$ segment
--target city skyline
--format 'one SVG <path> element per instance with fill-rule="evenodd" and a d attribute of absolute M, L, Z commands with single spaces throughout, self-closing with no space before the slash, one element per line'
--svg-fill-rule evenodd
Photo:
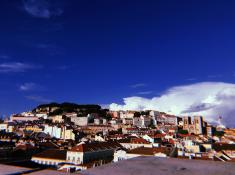
<path fill-rule="evenodd" d="M 10 1 L 3 0 L 0 9 L 1 26 L 0 31 L 0 79 L 1 83 L 0 114 L 7 115 L 30 110 L 38 104 L 53 102 L 73 102 L 81 104 L 97 104 L 109 106 L 114 109 L 144 109 L 149 108 L 177 114 L 196 112 L 204 114 L 211 119 L 216 119 L 220 115 L 224 117 L 225 122 L 233 125 L 235 112 L 232 105 L 235 101 L 234 93 L 235 89 L 234 49 L 233 42 L 235 37 L 233 33 L 235 26 L 233 21 L 235 16 L 233 10 L 234 2 L 228 1 L 199 1 L 195 2 L 189 1 L 145 1 L 127 2 L 123 0 L 115 1 L 66 1 L 61 0 L 57 1 L 14 0 Z"/>

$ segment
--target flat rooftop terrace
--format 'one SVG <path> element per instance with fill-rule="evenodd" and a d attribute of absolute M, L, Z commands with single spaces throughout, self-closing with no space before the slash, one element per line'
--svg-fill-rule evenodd
<path fill-rule="evenodd" d="M 9 165 L 6 165 L 0 164 L 0 175 L 22 175 L 26 174 L 33 175 L 66 175 L 67 173 L 60 172 L 58 171 L 50 170 L 44 169 L 46 170 L 40 170 L 28 168 L 21 167 Z"/>
<path fill-rule="evenodd" d="M 12 175 L 26 172 L 31 170 L 32 169 L 20 167 L 16 166 L 12 166 L 0 164 L 0 175 Z"/>
<path fill-rule="evenodd" d="M 233 163 L 216 162 L 212 161 L 198 160 L 194 160 L 167 158 L 145 157 L 141 157 L 132 159 L 106 165 L 85 171 L 81 172 L 82 175 L 235 175 L 235 164 Z"/>
<path fill-rule="evenodd" d="M 87 170 L 76 174 L 85 175 L 235 175 L 235 164 L 233 163 L 215 162 L 213 161 L 197 160 L 178 159 L 168 158 L 144 157 L 141 157 L 133 159 L 118 162 Z M 67 173 L 45 169 L 46 170 L 38 170 L 27 168 L 21 168 L 23 167 L 4 165 L 0 164 L 0 175 L 21 175 L 25 174 L 34 175 L 67 175 L 70 173 Z"/>

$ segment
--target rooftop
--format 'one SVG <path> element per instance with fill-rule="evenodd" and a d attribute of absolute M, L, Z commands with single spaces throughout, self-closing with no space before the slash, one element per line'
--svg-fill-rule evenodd
<path fill-rule="evenodd" d="M 11 166 L 5 165 L 0 164 L 0 174 L 3 175 L 17 174 L 18 172 L 18 174 L 29 171 L 32 169 L 15 166 Z"/>
<path fill-rule="evenodd" d="M 122 146 L 117 142 L 98 142 L 100 143 L 95 142 L 93 143 L 82 143 L 72 148 L 70 151 L 75 152 L 91 152 L 98 151 L 102 150 L 111 149 L 121 148 Z"/>
<path fill-rule="evenodd" d="M 229 175 L 233 175 L 235 171 L 234 163 L 228 163 L 218 162 L 199 160 L 185 160 L 170 158 L 143 157 L 137 158 L 106 165 L 85 171 L 81 172 L 82 175 L 111 175 L 109 174 L 116 175 L 129 175 L 133 174 L 144 175 L 148 174 L 149 175 L 190 175 L 220 175 L 224 174 Z"/>
<path fill-rule="evenodd" d="M 153 148 L 139 147 L 141 148 L 136 148 L 129 151 L 126 153 L 131 154 L 146 155 L 153 155 L 157 153 L 163 153 L 168 154 L 170 153 L 170 149 L 165 147 L 159 148 Z"/>
<path fill-rule="evenodd" d="M 16 166 L 4 165 L 0 164 L 0 175 L 21 175 L 25 174 L 34 175 L 66 175 L 66 174 L 68 175 L 68 173 L 56 171 L 54 170 L 44 169 L 46 170 L 37 169 L 33 169 L 20 167 Z"/>
<path fill-rule="evenodd" d="M 46 150 L 37 154 L 32 157 L 35 158 L 42 158 L 53 159 L 62 160 L 66 160 L 66 152 L 67 152 L 66 150 L 50 149 L 51 150 Z"/>

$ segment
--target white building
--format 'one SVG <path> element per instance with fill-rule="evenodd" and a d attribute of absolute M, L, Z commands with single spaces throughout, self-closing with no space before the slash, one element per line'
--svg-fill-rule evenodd
<path fill-rule="evenodd" d="M 135 112 L 133 111 L 121 111 L 120 113 L 120 117 L 121 119 L 126 118 L 132 118 L 133 120 Z"/>
<path fill-rule="evenodd" d="M 54 150 L 51 149 L 47 150 L 32 156 L 31 161 L 42 165 L 53 166 L 57 166 L 61 163 L 65 163 L 66 161 L 66 150 Z"/>
<path fill-rule="evenodd" d="M 149 115 L 153 117 L 157 117 L 160 113 L 161 112 L 155 111 L 150 111 Z"/>
<path fill-rule="evenodd" d="M 171 151 L 170 148 L 149 148 L 139 147 L 141 148 L 132 149 L 134 150 L 127 151 L 123 149 L 118 149 L 114 154 L 114 162 L 118 162 L 118 161 L 130 159 L 142 156 L 151 156 L 165 158 L 169 155 L 170 151 Z"/>
<path fill-rule="evenodd" d="M 101 120 L 99 118 L 95 118 L 94 121 L 95 126 L 96 125 L 100 125 L 101 124 Z"/>
<path fill-rule="evenodd" d="M 122 146 L 116 142 L 108 142 L 90 143 L 83 143 L 83 142 L 74 147 L 70 150 L 67 151 L 67 158 L 66 158 L 68 163 L 72 163 L 76 165 L 80 164 L 84 164 L 99 160 L 106 161 L 111 160 L 113 159 L 114 151 L 117 149 L 122 148 Z"/>
<path fill-rule="evenodd" d="M 72 116 L 71 119 L 71 123 L 72 121 L 75 125 L 80 126 L 87 126 L 88 124 L 88 117 L 86 116 L 82 117 Z"/>
<path fill-rule="evenodd" d="M 46 124 L 44 129 L 44 133 L 48 134 L 52 137 L 54 137 L 60 139 L 62 135 L 62 129 L 59 127 L 55 125 L 50 125 Z"/>
<path fill-rule="evenodd" d="M 38 113 L 34 115 L 37 116 L 39 118 L 48 119 L 48 114 L 46 113 Z"/>
<path fill-rule="evenodd" d="M 151 123 L 151 117 L 149 116 L 142 115 L 139 117 L 134 117 L 133 124 L 135 126 L 144 128 L 149 126 Z"/>
<path fill-rule="evenodd" d="M 14 132 L 14 130 L 15 126 L 13 122 L 3 122 L 5 123 L 1 123 L 0 126 L 0 131 L 10 132 Z"/>
<path fill-rule="evenodd" d="M 35 121 L 40 119 L 36 116 L 27 116 L 17 115 L 13 115 L 10 117 L 10 121 L 24 122 L 31 121 Z"/>

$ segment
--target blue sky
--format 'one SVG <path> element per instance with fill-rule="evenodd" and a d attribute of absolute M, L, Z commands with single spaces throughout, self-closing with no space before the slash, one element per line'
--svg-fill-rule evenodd
<path fill-rule="evenodd" d="M 234 12 L 235 2 L 231 1 L 203 0 L 171 0 L 87 0 L 2 0 L 0 8 L 0 83 L 1 87 L 0 96 L 0 114 L 7 114 L 29 110 L 38 104 L 52 101 L 61 102 L 67 101 L 79 103 L 91 103 L 100 104 L 123 103 L 123 98 L 135 96 L 146 98 L 151 98 L 159 96 L 172 87 L 193 84 L 201 82 L 224 82 L 233 84 L 235 80 L 235 63 L 234 59 L 235 53 L 235 10 Z"/>

